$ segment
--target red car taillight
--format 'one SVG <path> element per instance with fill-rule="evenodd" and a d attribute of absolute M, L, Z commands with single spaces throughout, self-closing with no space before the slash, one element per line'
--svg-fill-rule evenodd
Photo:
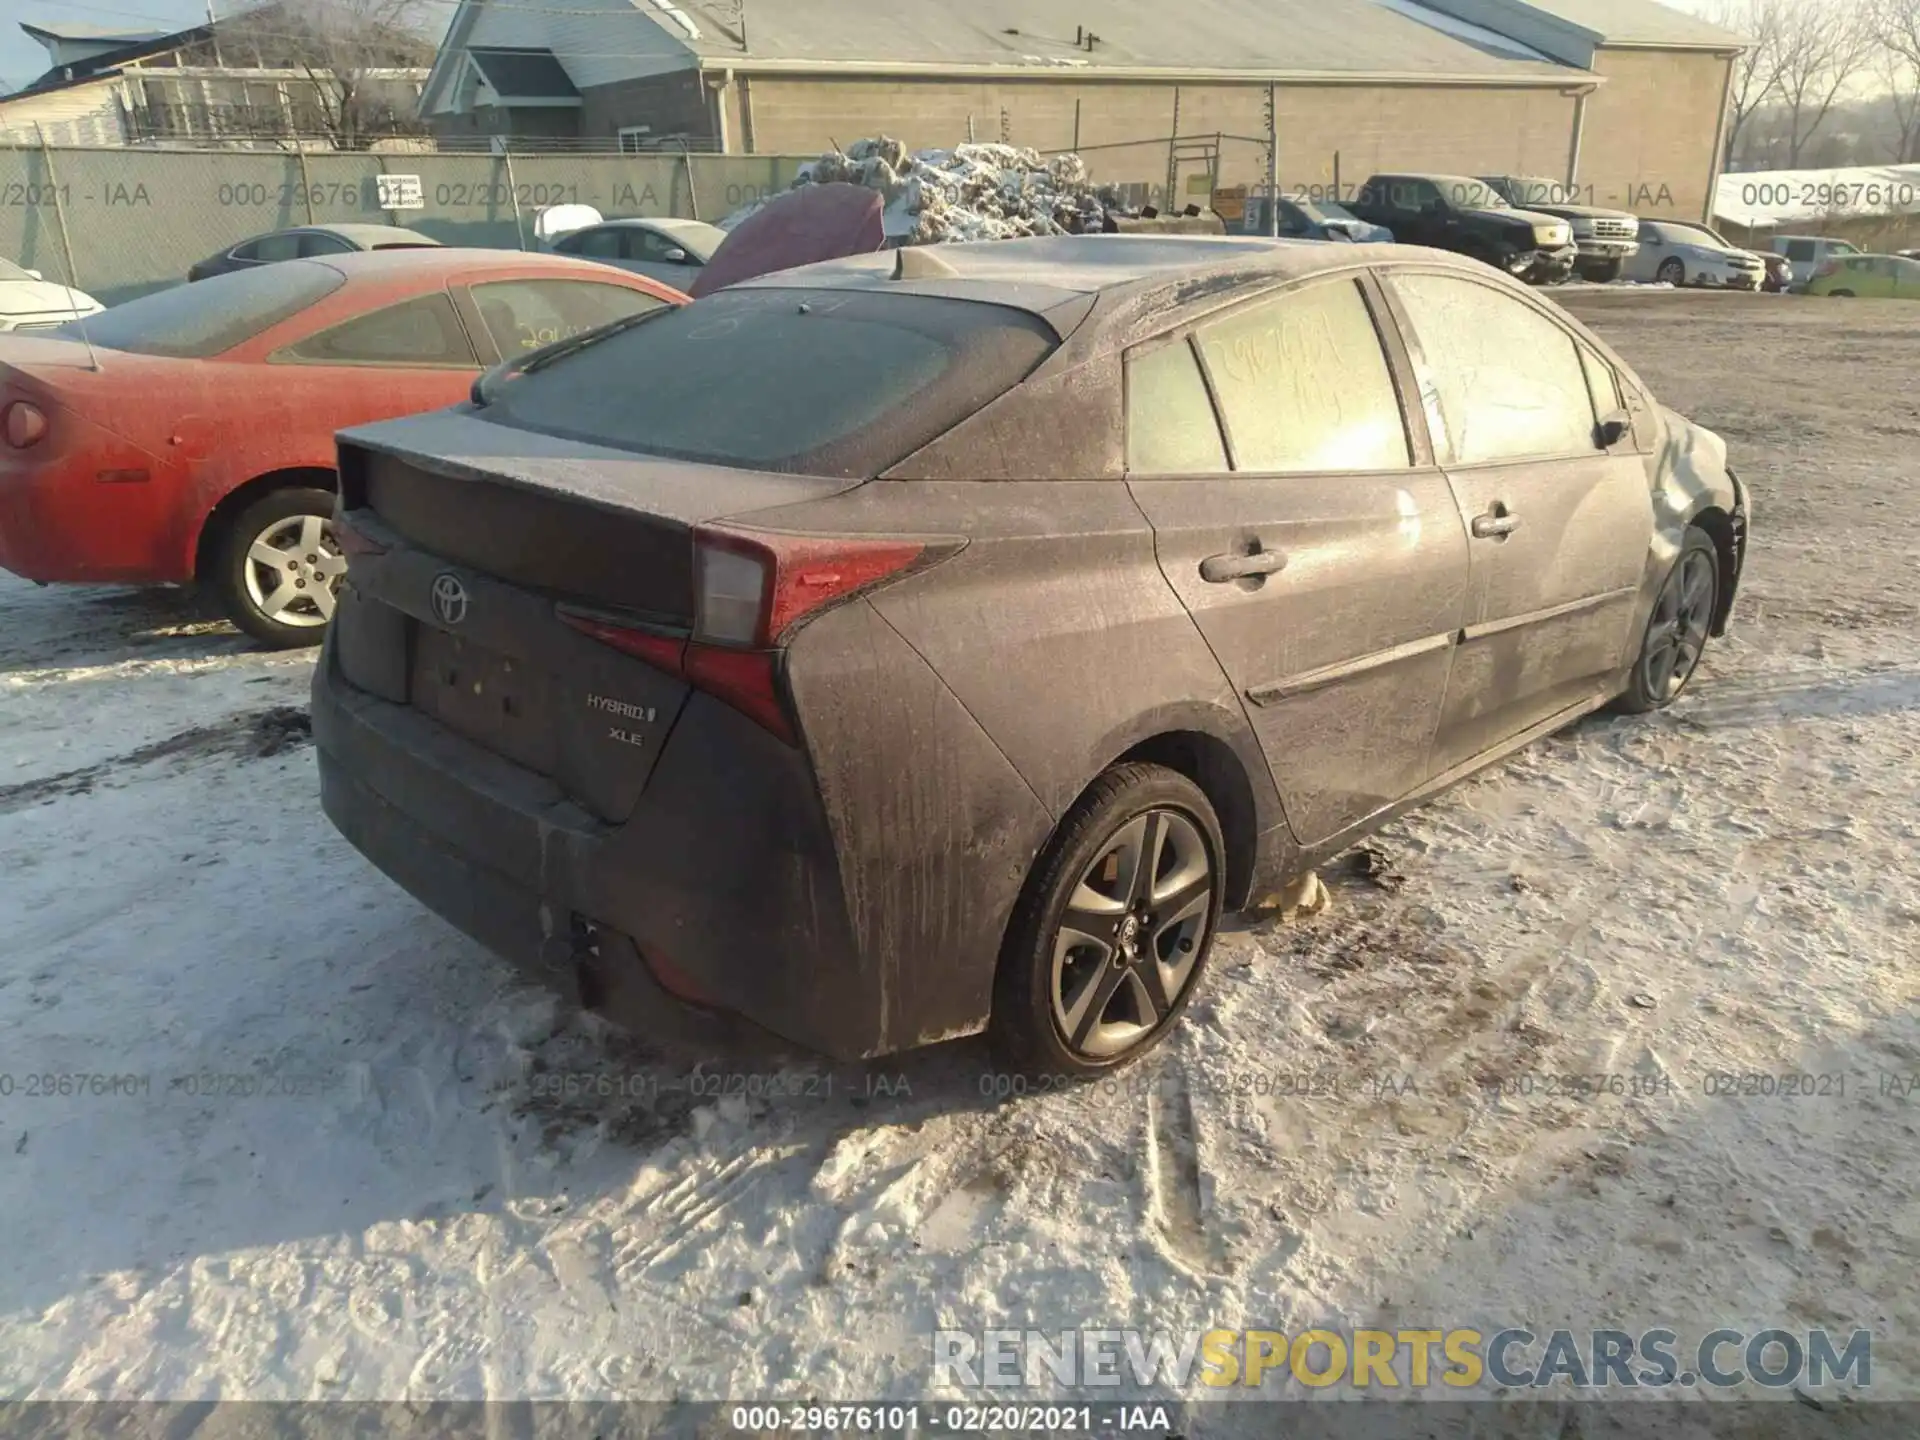
<path fill-rule="evenodd" d="M 27 401 L 15 401 L 7 406 L 4 415 L 4 431 L 8 444 L 17 449 L 28 449 L 44 437 L 48 429 L 48 418 L 39 407 Z"/>
<path fill-rule="evenodd" d="M 691 636 L 644 629 L 581 613 L 562 611 L 562 618 L 574 628 L 683 679 L 732 706 L 789 744 L 796 740 L 779 685 L 780 642 L 799 622 L 829 605 L 901 575 L 928 558 L 951 552 L 952 545 L 931 546 L 917 541 L 824 538 L 704 528 L 695 529 L 696 619 Z"/>

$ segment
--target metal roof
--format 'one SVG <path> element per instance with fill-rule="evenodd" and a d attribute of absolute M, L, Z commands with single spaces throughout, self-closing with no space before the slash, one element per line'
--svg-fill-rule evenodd
<path fill-rule="evenodd" d="M 493 91 L 504 99 L 578 99 L 579 92 L 568 73 L 550 49 L 475 48 L 468 51 L 469 57 Z"/>
<path fill-rule="evenodd" d="M 1136 71 L 1492 77 L 1529 75 L 1566 76 L 1567 68 L 1499 36 L 1481 38 L 1437 7 L 1410 0 L 1309 0 L 1101 0 L 870 0 L 856 7 L 841 0 L 782 0 L 777 4 L 748 5 L 744 46 L 738 8 L 711 0 L 629 0 L 635 9 L 711 65 L 771 63 L 792 67 L 889 64 L 911 69 L 1031 68 L 1037 73 Z"/>
<path fill-rule="evenodd" d="M 1515 38 L 1575 65 L 1589 64 L 1596 46 L 1647 46 L 1726 50 L 1743 48 L 1750 43 L 1734 32 L 1652 0 L 1425 0 L 1434 8 Z"/>
<path fill-rule="evenodd" d="M 1736 48 L 1747 44 L 1737 33 L 1652 0 L 1523 0 L 1529 8 L 1542 11 L 1595 36 L 1602 45 L 1679 45 L 1691 47 Z"/>
<path fill-rule="evenodd" d="M 137 44 L 163 37 L 170 32 L 154 30 L 129 30 L 125 28 L 63 21 L 48 23 L 21 21 L 20 28 L 30 36 L 72 41 L 110 41 L 122 44 Z"/>

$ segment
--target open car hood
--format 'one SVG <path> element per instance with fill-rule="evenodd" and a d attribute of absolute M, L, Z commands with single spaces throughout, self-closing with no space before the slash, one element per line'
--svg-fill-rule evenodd
<path fill-rule="evenodd" d="M 810 184 L 777 197 L 736 226 L 702 269 L 688 293 L 696 299 L 723 287 L 770 273 L 820 261 L 879 251 L 885 244 L 882 197 L 873 189 L 846 183 Z"/>

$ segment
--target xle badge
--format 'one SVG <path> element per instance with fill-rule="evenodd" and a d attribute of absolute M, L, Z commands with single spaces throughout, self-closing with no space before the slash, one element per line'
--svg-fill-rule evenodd
<path fill-rule="evenodd" d="M 644 736 L 631 731 L 618 728 L 610 728 L 608 734 L 610 738 L 623 743 L 635 746 L 644 746 L 645 742 Z"/>

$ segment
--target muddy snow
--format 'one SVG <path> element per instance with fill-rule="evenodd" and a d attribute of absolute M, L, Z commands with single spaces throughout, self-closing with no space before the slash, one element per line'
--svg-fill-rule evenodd
<path fill-rule="evenodd" d="M 320 813 L 303 709 L 311 659 L 260 653 L 185 595 L 0 584 L 0 1394 L 37 1398 L 873 1398 L 929 1395 L 935 1328 L 1462 1326 L 1872 1329 L 1874 1392 L 1913 1396 L 1920 1322 L 1920 1041 L 1920 866 L 1920 657 L 1913 307 L 1752 297 L 1582 293 L 1567 296 L 1676 405 L 1723 432 L 1756 498 L 1754 549 L 1732 636 L 1712 649 L 1687 699 L 1655 717 L 1589 719 L 1449 794 L 1325 872 L 1332 903 L 1316 914 L 1234 924 L 1184 1028 L 1122 1085 L 1003 1098 L 975 1041 L 861 1068 L 735 1057 L 702 1070 L 568 1014 L 400 893 L 335 835 Z M 1720 1094 L 1722 1076 L 1816 1076 L 1766 1093 Z"/>

